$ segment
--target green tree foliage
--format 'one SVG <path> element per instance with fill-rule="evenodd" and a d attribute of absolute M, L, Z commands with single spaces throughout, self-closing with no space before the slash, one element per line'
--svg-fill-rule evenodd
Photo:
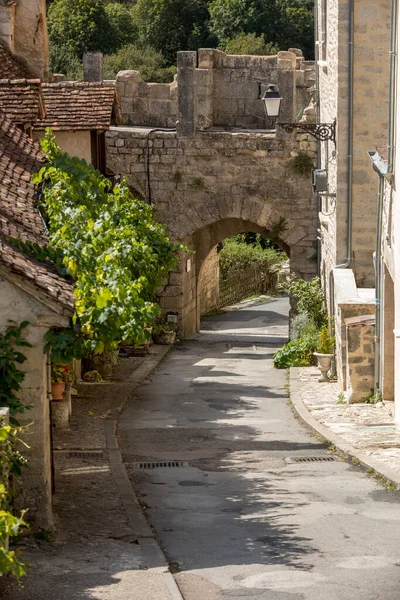
<path fill-rule="evenodd" d="M 275 55 L 279 51 L 278 47 L 270 43 L 266 44 L 263 36 L 258 36 L 254 33 L 250 33 L 246 34 L 242 32 L 237 35 L 227 43 L 225 50 L 227 54 L 238 55 Z"/>
<path fill-rule="evenodd" d="M 325 307 L 325 302 L 324 295 L 319 277 L 316 277 L 310 281 L 306 281 L 302 279 L 297 279 L 292 282 L 289 287 L 289 291 L 296 301 L 298 310 L 301 313 L 305 313 L 308 317 L 315 325 L 319 331 L 327 322 L 327 315 Z"/>
<path fill-rule="evenodd" d="M 128 44 L 131 44 L 137 41 L 138 33 L 133 20 L 131 8 L 124 4 L 116 2 L 113 2 L 106 4 L 105 9 L 112 37 L 112 51 L 114 52 L 119 49 Z"/>
<path fill-rule="evenodd" d="M 19 425 L 15 415 L 23 412 L 30 407 L 23 404 L 17 395 L 21 389 L 21 384 L 25 377 L 25 372 L 20 369 L 19 365 L 23 364 L 26 360 L 26 356 L 16 348 L 27 347 L 32 347 L 23 336 L 23 330 L 27 327 L 28 323 L 26 320 L 19 325 L 12 320 L 6 329 L 4 333 L 0 334 L 0 406 L 8 407 L 10 411 L 10 422 L 14 424 Z"/>
<path fill-rule="evenodd" d="M 46 340 L 59 351 L 63 347 L 62 356 L 53 356 L 53 360 L 68 360 L 73 352 L 82 356 L 86 351 L 100 353 L 105 349 L 114 349 L 122 341 L 131 338 L 142 344 L 148 334 L 145 329 L 159 313 L 159 306 L 154 302 L 157 287 L 166 280 L 169 272 L 177 262 L 177 253 L 183 246 L 169 242 L 165 232 L 165 227 L 155 221 L 152 207 L 133 198 L 125 180 L 111 189 L 109 181 L 84 160 L 70 157 L 59 149 L 49 129 L 42 143 L 42 147 L 48 158 L 46 165 L 33 177 L 36 184 L 41 185 L 45 215 L 49 225 L 50 247 L 62 255 L 63 262 L 75 282 L 75 328 L 61 333 L 62 340 L 57 345 L 54 337 Z"/>
<path fill-rule="evenodd" d="M 217 42 L 209 39 L 209 21 L 208 4 L 207 0 L 138 0 L 133 10 L 134 20 L 138 28 L 140 35 L 144 42 L 152 46 L 158 51 L 162 52 L 168 64 L 176 64 L 176 52 L 184 50 L 194 50 L 201 46 L 209 46 Z"/>
<path fill-rule="evenodd" d="M 81 58 L 84 52 L 101 50 L 108 52 L 113 43 L 111 36 L 111 29 L 105 8 L 104 2 L 97 0 L 54 0 L 48 11 L 48 28 L 50 45 L 54 47 L 61 47 L 72 55 Z"/>
<path fill-rule="evenodd" d="M 287 258 L 285 254 L 272 248 L 264 248 L 258 243 L 252 245 L 245 242 L 238 241 L 236 237 L 230 238 L 224 241 L 224 246 L 220 253 L 220 274 L 223 279 L 227 278 L 231 271 L 245 270 L 252 266 L 257 265 L 259 269 L 267 274 L 272 272 Z"/>
<path fill-rule="evenodd" d="M 163 83 L 172 82 L 176 71 L 176 66 L 167 67 L 162 54 L 150 46 L 142 44 L 130 44 L 121 48 L 117 53 L 110 55 L 104 57 L 104 79 L 115 79 L 118 72 L 122 70 L 136 70 L 140 71 L 143 81 Z"/>
<path fill-rule="evenodd" d="M 285 50 L 291 47 L 297 47 L 303 50 L 307 58 L 312 58 L 314 41 L 313 32 L 313 2 L 309 0 L 211 0 L 209 7 L 211 18 L 211 29 L 217 36 L 219 40 L 219 45 L 222 49 L 226 48 L 229 41 L 241 33 L 253 33 L 257 36 L 263 36 L 266 42 Z"/>
<path fill-rule="evenodd" d="M 54 0 L 48 10 L 48 26 L 50 46 L 50 62 L 53 72 L 67 73 L 69 77 L 80 79 L 82 74 L 81 60 L 84 52 L 89 51 L 101 51 L 106 54 L 115 52 L 124 45 L 134 42 L 137 38 L 137 33 L 132 16 L 132 8 L 128 5 L 117 3 L 106 3 L 101 0 Z"/>

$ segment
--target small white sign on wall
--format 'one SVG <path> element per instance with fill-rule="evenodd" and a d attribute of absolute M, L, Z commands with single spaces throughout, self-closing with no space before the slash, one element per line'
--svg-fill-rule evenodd
<path fill-rule="evenodd" d="M 191 270 L 191 260 L 189 257 L 186 262 L 186 270 L 188 274 Z"/>

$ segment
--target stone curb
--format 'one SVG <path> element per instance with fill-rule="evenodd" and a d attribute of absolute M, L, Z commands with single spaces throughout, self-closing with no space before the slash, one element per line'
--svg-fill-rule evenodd
<path fill-rule="evenodd" d="M 384 464 L 380 461 L 351 445 L 329 429 L 312 416 L 310 412 L 301 399 L 299 393 L 301 385 L 299 381 L 299 368 L 290 368 L 290 399 L 297 414 L 302 421 L 320 435 L 336 446 L 338 450 L 344 453 L 350 457 L 358 459 L 361 465 L 367 468 L 372 468 L 380 475 L 396 486 L 399 491 L 400 488 L 400 474 L 395 471 L 390 467 Z"/>
<path fill-rule="evenodd" d="M 106 443 L 110 468 L 116 485 L 119 491 L 123 505 L 127 515 L 129 525 L 137 536 L 139 545 L 147 567 L 158 573 L 163 579 L 170 596 L 170 600 L 184 600 L 184 599 L 172 574 L 169 570 L 167 561 L 157 541 L 141 507 L 137 496 L 131 483 L 123 462 L 117 435 L 118 419 L 106 419 L 105 424 Z M 150 360 L 139 367 L 140 373 L 133 379 L 133 387 L 128 396 L 139 386 L 141 382 L 153 372 L 169 352 L 172 347 L 166 347 Z M 124 399 L 120 407 L 119 413 L 123 412 L 126 403 Z"/>

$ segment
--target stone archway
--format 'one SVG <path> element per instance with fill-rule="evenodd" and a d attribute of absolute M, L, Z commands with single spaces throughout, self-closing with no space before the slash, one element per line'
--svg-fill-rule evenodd
<path fill-rule="evenodd" d="M 186 237 L 184 241 L 190 253 L 182 257 L 179 268 L 170 275 L 169 283 L 164 289 L 161 304 L 165 311 L 173 310 L 179 313 L 181 332 L 184 337 L 188 337 L 199 331 L 200 325 L 200 313 L 199 280 L 202 266 L 207 256 L 214 247 L 228 237 L 247 231 L 261 234 L 269 238 L 274 228 L 274 222 L 266 220 L 264 225 L 262 221 L 256 223 L 235 217 L 231 217 L 213 222 L 193 232 L 191 236 Z M 274 237 L 274 241 L 287 253 L 290 259 L 291 272 L 303 278 L 308 279 L 315 275 L 317 265 L 315 258 L 315 246 L 313 238 L 308 231 L 304 231 L 288 222 L 286 228 L 282 230 L 279 237 Z"/>
<path fill-rule="evenodd" d="M 111 131 L 108 135 L 110 168 L 127 176 L 129 184 L 145 198 L 154 204 L 158 220 L 166 224 L 170 238 L 184 242 L 193 255 L 182 257 L 179 267 L 170 277 L 161 299 L 163 310 L 178 312 L 183 336 L 190 336 L 198 330 L 197 290 L 198 272 L 205 257 L 214 246 L 228 236 L 245 231 L 251 231 L 274 237 L 290 255 L 291 271 L 306 279 L 315 275 L 317 266 L 316 259 L 318 200 L 312 189 L 311 177 L 297 172 L 293 166 L 293 158 L 301 152 L 307 152 L 314 162 L 316 155 L 316 142 L 310 140 L 305 133 L 300 136 L 283 134 L 283 138 L 267 132 L 201 131 L 192 136 L 182 137 L 175 131 L 144 130 L 140 128 L 124 128 Z"/>

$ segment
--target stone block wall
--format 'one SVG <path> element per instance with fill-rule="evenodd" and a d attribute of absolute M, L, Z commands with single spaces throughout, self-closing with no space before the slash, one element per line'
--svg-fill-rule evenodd
<path fill-rule="evenodd" d="M 370 395 L 374 388 L 374 366 L 375 360 L 374 355 L 375 315 L 365 315 L 363 316 L 345 318 L 344 321 L 346 329 L 346 395 L 349 403 L 357 402 L 365 399 Z"/>
<path fill-rule="evenodd" d="M 178 117 L 177 100 L 177 84 L 176 80 L 170 84 L 160 83 L 149 83 L 143 82 L 138 71 L 120 71 L 117 76 L 116 84 L 121 104 L 124 125 L 140 125 L 152 127 L 174 128 Z"/>
<path fill-rule="evenodd" d="M 210 49 L 199 49 L 198 55 L 194 52 L 178 52 L 178 72 L 176 80 L 170 84 L 144 83 L 138 71 L 121 71 L 117 76 L 117 85 L 125 125 L 130 125 L 174 128 L 179 120 L 179 126 L 184 127 L 186 123 L 191 123 L 191 134 L 195 129 L 226 128 L 265 129 L 267 125 L 262 97 L 269 83 L 277 85 L 282 95 L 281 121 L 291 122 L 309 102 L 309 89 L 315 80 L 313 63 L 305 61 L 298 51 L 280 52 L 275 56 L 243 56 L 227 55 L 222 51 Z"/>
<path fill-rule="evenodd" d="M 357 288 L 353 271 L 350 269 L 334 269 L 333 275 L 334 281 L 334 317 L 336 344 L 337 377 L 341 390 L 346 391 L 348 378 L 347 374 L 348 370 L 348 360 L 349 356 L 348 351 L 346 319 L 355 318 L 373 317 L 375 313 L 375 297 L 374 290 L 362 290 Z"/>
<path fill-rule="evenodd" d="M 204 261 L 199 274 L 198 292 L 200 297 L 200 316 L 219 307 L 219 255 L 218 248 L 214 247 Z"/>
<path fill-rule="evenodd" d="M 20 368 L 26 373 L 20 396 L 21 401 L 32 408 L 18 417 L 21 425 L 30 425 L 22 437 L 29 447 L 21 450 L 29 462 L 28 467 L 22 470 L 22 488 L 16 499 L 17 508 L 30 508 L 26 517 L 40 527 L 50 529 L 53 525 L 51 478 L 51 455 L 49 401 L 47 379 L 47 358 L 43 351 L 45 333 L 53 326 L 68 326 L 68 320 L 60 317 L 42 303 L 12 283 L 0 274 L 0 330 L 4 332 L 10 318 L 19 323 L 26 320 L 30 323 L 24 331 L 24 336 L 33 347 L 21 349 L 27 359 Z"/>

